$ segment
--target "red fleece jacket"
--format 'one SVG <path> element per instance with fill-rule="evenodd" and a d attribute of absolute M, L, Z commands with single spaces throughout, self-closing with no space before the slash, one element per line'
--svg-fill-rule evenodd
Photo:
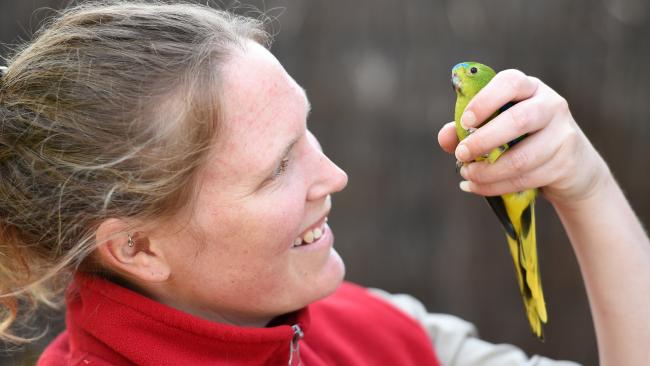
<path fill-rule="evenodd" d="M 81 365 L 194 365 L 288 365 L 291 355 L 293 364 L 308 366 L 333 365 L 439 365 L 430 341 L 424 330 L 410 317 L 356 285 L 345 283 L 332 295 L 290 315 L 275 319 L 267 328 L 251 328 L 232 326 L 205 320 L 154 301 L 133 291 L 96 276 L 78 273 L 66 296 L 67 305 L 66 328 L 47 348 L 38 361 L 38 366 Z"/>

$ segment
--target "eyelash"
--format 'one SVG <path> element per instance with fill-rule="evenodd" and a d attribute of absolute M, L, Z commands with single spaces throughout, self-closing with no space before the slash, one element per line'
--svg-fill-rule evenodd
<path fill-rule="evenodd" d="M 288 166 L 290 159 L 288 158 L 286 158 L 282 160 L 275 172 L 273 176 L 274 177 L 275 177 L 279 176 L 285 172 Z"/>

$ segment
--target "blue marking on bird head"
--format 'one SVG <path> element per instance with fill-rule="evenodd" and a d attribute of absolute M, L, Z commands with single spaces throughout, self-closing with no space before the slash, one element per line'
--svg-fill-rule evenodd
<path fill-rule="evenodd" d="M 462 68 L 466 68 L 470 65 L 468 63 L 464 62 L 463 62 L 456 65 L 452 68 L 452 72 L 453 72 L 462 67 Z"/>

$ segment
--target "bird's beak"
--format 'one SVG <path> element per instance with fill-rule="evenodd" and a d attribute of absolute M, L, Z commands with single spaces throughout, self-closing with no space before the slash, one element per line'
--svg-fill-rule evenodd
<path fill-rule="evenodd" d="M 462 92 L 461 91 L 461 81 L 456 72 L 453 72 L 452 75 L 452 83 L 454 90 L 458 93 Z"/>

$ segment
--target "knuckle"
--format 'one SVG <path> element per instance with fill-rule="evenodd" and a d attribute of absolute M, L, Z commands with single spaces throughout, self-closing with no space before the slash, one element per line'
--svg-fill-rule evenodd
<path fill-rule="evenodd" d="M 475 156 L 482 153 L 486 148 L 485 144 L 484 139 L 483 139 L 476 135 L 478 132 L 474 132 L 476 133 L 470 138 L 466 139 L 466 146 L 470 152 L 470 156 Z"/>
<path fill-rule="evenodd" d="M 493 192 L 495 192 L 493 185 L 487 184 L 477 184 L 476 186 L 475 193 L 476 193 L 483 196 L 490 196 L 497 195 Z"/>
<path fill-rule="evenodd" d="M 580 139 L 580 135 L 579 133 L 576 129 L 572 128 L 567 132 L 567 136 L 566 139 L 572 146 L 576 146 Z"/>
<path fill-rule="evenodd" d="M 474 191 L 477 193 L 483 196 L 494 196 L 500 194 L 498 190 L 498 183 L 479 183 L 475 185 L 478 188 Z"/>
<path fill-rule="evenodd" d="M 527 76 L 528 81 L 531 83 L 533 90 L 531 94 L 535 94 L 539 89 L 541 85 L 544 85 L 542 81 L 538 78 L 533 76 Z"/>
<path fill-rule="evenodd" d="M 515 190 L 517 192 L 525 190 L 527 188 L 528 180 L 527 176 L 525 175 L 520 175 L 510 179 L 510 183 Z"/>
<path fill-rule="evenodd" d="M 504 80 L 510 87 L 513 91 L 519 89 L 523 85 L 526 80 L 526 75 L 522 72 L 516 69 L 508 69 L 501 72 L 501 76 Z"/>
<path fill-rule="evenodd" d="M 561 112 L 565 112 L 569 110 L 569 106 L 568 102 L 565 98 L 558 94 L 557 93 L 554 99 L 553 105 L 557 110 Z"/>
<path fill-rule="evenodd" d="M 578 142 L 579 138 L 579 134 L 577 130 L 573 128 L 566 126 L 568 127 L 563 129 L 563 130 L 561 139 L 562 143 L 561 145 L 567 147 L 575 147 Z"/>
<path fill-rule="evenodd" d="M 526 76 L 523 72 L 517 69 L 507 69 L 500 72 L 501 75 L 502 73 L 502 77 L 511 79 L 515 80 L 518 79 L 520 80 Z"/>
<path fill-rule="evenodd" d="M 514 129 L 518 134 L 522 134 L 527 132 L 528 123 L 528 119 L 527 115 L 522 112 L 520 108 L 510 108 L 507 112 L 509 112 L 512 123 Z"/>
<path fill-rule="evenodd" d="M 471 163 L 467 170 L 468 179 L 474 182 L 479 183 L 485 183 L 484 175 L 480 165 L 480 163 Z"/>
<path fill-rule="evenodd" d="M 521 149 L 514 149 L 510 151 L 509 158 L 507 161 L 509 163 L 509 167 L 514 171 L 518 171 L 524 169 L 527 165 L 529 158 L 525 151 Z"/>

